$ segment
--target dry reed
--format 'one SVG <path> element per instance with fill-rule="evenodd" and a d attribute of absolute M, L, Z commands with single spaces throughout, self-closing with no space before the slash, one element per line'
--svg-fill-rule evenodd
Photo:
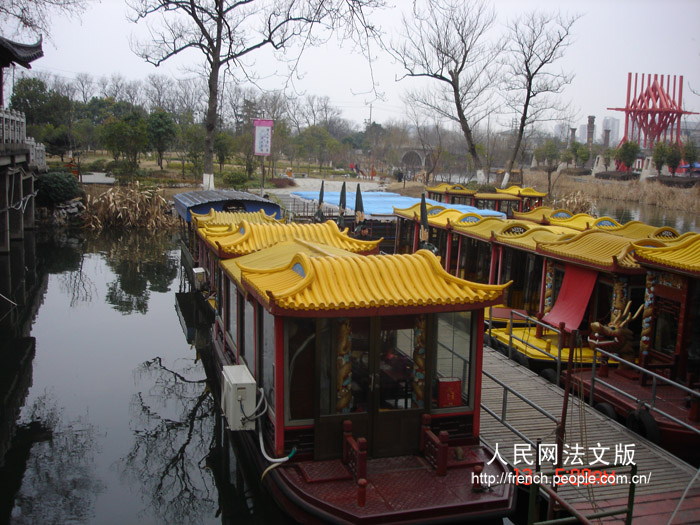
<path fill-rule="evenodd" d="M 97 196 L 87 195 L 86 200 L 86 226 L 93 229 L 113 228 L 118 229 L 147 229 L 153 231 L 174 227 L 175 219 L 172 213 L 170 204 L 161 196 L 159 188 L 141 188 L 137 182 L 134 186 L 113 187 Z"/>
<path fill-rule="evenodd" d="M 551 202 L 560 202 L 568 200 L 576 201 L 575 195 L 585 196 L 595 207 L 595 202 L 599 199 L 605 199 L 653 205 L 665 209 L 670 209 L 693 213 L 700 213 L 700 185 L 692 188 L 678 188 L 665 186 L 657 182 L 635 181 L 620 181 L 600 180 L 588 176 L 584 182 L 580 177 L 575 178 L 563 175 L 553 177 Z M 532 172 L 525 175 L 525 186 L 532 186 L 541 191 L 547 191 L 546 173 Z M 567 208 L 563 204 L 555 207 Z"/>

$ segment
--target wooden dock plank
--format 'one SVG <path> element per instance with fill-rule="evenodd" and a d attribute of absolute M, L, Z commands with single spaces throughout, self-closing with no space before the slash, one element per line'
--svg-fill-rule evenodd
<path fill-rule="evenodd" d="M 637 466 L 637 475 L 650 477 L 650 482 L 636 484 L 635 495 L 639 505 L 635 505 L 634 517 L 656 522 L 667 522 L 685 490 L 696 474 L 695 468 L 602 414 L 572 395 L 569 401 L 566 424 L 565 449 L 569 454 L 564 456 L 570 460 L 577 456 L 572 452 L 579 449 L 583 452 L 581 459 L 587 465 L 596 461 L 596 451 L 603 450 L 597 457 L 613 465 L 616 458 L 615 450 L 626 446 L 635 451 L 632 460 Z M 565 391 L 485 345 L 483 369 L 557 418 L 561 417 Z M 526 443 L 483 409 L 484 405 L 501 417 L 503 402 L 503 388 L 488 377 L 482 376 L 481 439 L 495 449 L 505 461 L 516 468 L 533 468 L 523 462 L 525 457 L 535 458 L 522 453 L 517 459 L 514 451 L 528 448 Z M 533 442 L 540 438 L 543 444 L 555 444 L 556 424 L 510 392 L 507 396 L 506 421 Z M 628 495 L 629 483 L 620 482 L 612 486 L 574 486 L 567 484 L 559 487 L 559 493 L 578 508 L 590 510 L 598 505 L 604 508 L 623 505 Z M 693 515 L 700 521 L 700 489 L 700 479 L 697 479 L 686 497 L 676 517 L 681 522 Z M 629 474 L 630 466 L 607 470 Z M 552 462 L 544 462 L 542 468 L 544 472 L 553 470 Z M 567 469 L 580 467 L 564 463 Z"/>

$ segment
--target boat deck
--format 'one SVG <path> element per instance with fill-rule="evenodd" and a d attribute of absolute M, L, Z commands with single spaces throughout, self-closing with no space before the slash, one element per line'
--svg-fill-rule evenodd
<path fill-rule="evenodd" d="M 276 473 L 285 479 L 285 484 L 303 500 L 319 509 L 348 522 L 377 522 L 389 519 L 393 522 L 427 522 L 442 519 L 463 518 L 466 514 L 471 519 L 485 519 L 492 515 L 503 516 L 508 510 L 508 501 L 512 497 L 511 490 L 506 484 L 490 490 L 477 492 L 473 490 L 473 466 L 475 462 L 481 464 L 491 459 L 490 455 L 480 446 L 468 447 L 474 455 L 464 465 L 448 464 L 447 475 L 438 477 L 434 468 L 421 456 L 408 456 L 367 459 L 367 480 L 365 505 L 358 505 L 358 485 L 349 468 L 339 459 L 320 461 L 299 462 L 277 469 Z M 484 473 L 500 477 L 503 471 L 496 465 L 484 465 Z"/>
<path fill-rule="evenodd" d="M 582 465 L 594 464 L 597 456 L 611 465 L 616 464 L 615 449 L 627 445 L 634 445 L 633 461 L 638 467 L 638 476 L 647 476 L 637 483 L 635 493 L 634 519 L 644 519 L 644 523 L 668 523 L 682 495 L 696 474 L 697 469 L 595 410 L 591 406 L 572 396 L 569 403 L 567 416 L 564 459 L 566 469 L 581 468 L 581 465 L 572 465 L 572 452 L 578 447 L 585 452 Z M 485 346 L 483 369 L 555 417 L 561 417 L 564 391 L 560 388 L 496 351 Z M 483 408 L 483 405 L 502 417 L 504 387 L 484 375 L 482 385 L 481 439 L 493 448 L 497 447 L 502 458 L 516 468 L 535 468 L 524 463 L 522 455 L 516 465 L 515 448 L 527 446 L 525 441 L 507 429 Z M 560 486 L 558 492 L 575 508 L 587 513 L 594 509 L 607 509 L 626 505 L 629 485 L 616 478 L 616 485 Z M 540 438 L 543 444 L 555 443 L 555 422 L 509 392 L 506 403 L 506 421 L 533 442 Z M 695 479 L 672 523 L 697 523 L 700 519 L 700 479 Z M 613 470 L 621 474 L 630 474 L 629 466 L 621 468 L 606 468 L 607 473 Z M 624 515 L 605 519 L 606 523 L 623 522 Z M 552 462 L 543 462 L 542 472 L 553 471 Z"/>
<path fill-rule="evenodd" d="M 545 331 L 540 338 L 536 336 L 536 327 L 518 326 L 513 326 L 512 331 L 513 336 L 512 347 L 523 357 L 542 364 L 553 366 L 555 362 L 551 357 L 537 350 L 532 346 L 543 349 L 555 357 L 558 353 L 558 343 L 559 335 L 552 331 Z M 510 345 L 510 327 L 505 327 L 492 329 L 491 336 L 506 348 Z M 579 362 L 587 364 L 592 363 L 594 354 L 593 350 L 585 346 L 580 349 L 576 349 L 575 357 Z M 561 359 L 563 363 L 568 362 L 570 347 L 564 346 L 561 351 Z"/>

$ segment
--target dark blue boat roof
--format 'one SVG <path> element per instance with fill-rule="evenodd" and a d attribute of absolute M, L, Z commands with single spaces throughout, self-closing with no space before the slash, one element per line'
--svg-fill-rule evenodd
<path fill-rule="evenodd" d="M 191 213 L 206 214 L 212 208 L 218 211 L 223 211 L 234 208 L 242 209 L 252 212 L 264 210 L 266 214 L 281 217 L 281 211 L 279 205 L 271 201 L 247 192 L 232 190 L 203 190 L 176 194 L 174 198 L 175 208 L 180 217 L 189 222 L 191 221 Z"/>

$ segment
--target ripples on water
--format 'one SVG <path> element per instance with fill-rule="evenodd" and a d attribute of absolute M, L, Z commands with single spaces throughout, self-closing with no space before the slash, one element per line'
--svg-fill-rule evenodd
<path fill-rule="evenodd" d="M 255 504 L 241 477 L 235 486 L 237 463 L 224 436 L 196 349 L 187 342 L 175 310 L 175 295 L 180 285 L 178 252 L 170 235 L 148 236 L 133 233 L 120 235 L 85 235 L 46 240 L 25 248 L 26 263 L 31 266 L 36 248 L 36 273 L 23 280 L 31 290 L 25 321 L 14 312 L 6 318 L 2 341 L 13 339 L 20 348 L 34 337 L 35 354 L 25 350 L 24 366 L 13 369 L 13 377 L 20 377 L 16 406 L 3 409 L 3 428 L 13 425 L 12 412 L 17 416 L 14 439 L 1 474 L 5 493 L 16 493 L 13 507 L 1 509 L 0 523 L 200 523 L 257 522 Z M 3 344 L 3 359 L 14 349 Z M 30 311 L 38 309 L 32 324 Z"/>

